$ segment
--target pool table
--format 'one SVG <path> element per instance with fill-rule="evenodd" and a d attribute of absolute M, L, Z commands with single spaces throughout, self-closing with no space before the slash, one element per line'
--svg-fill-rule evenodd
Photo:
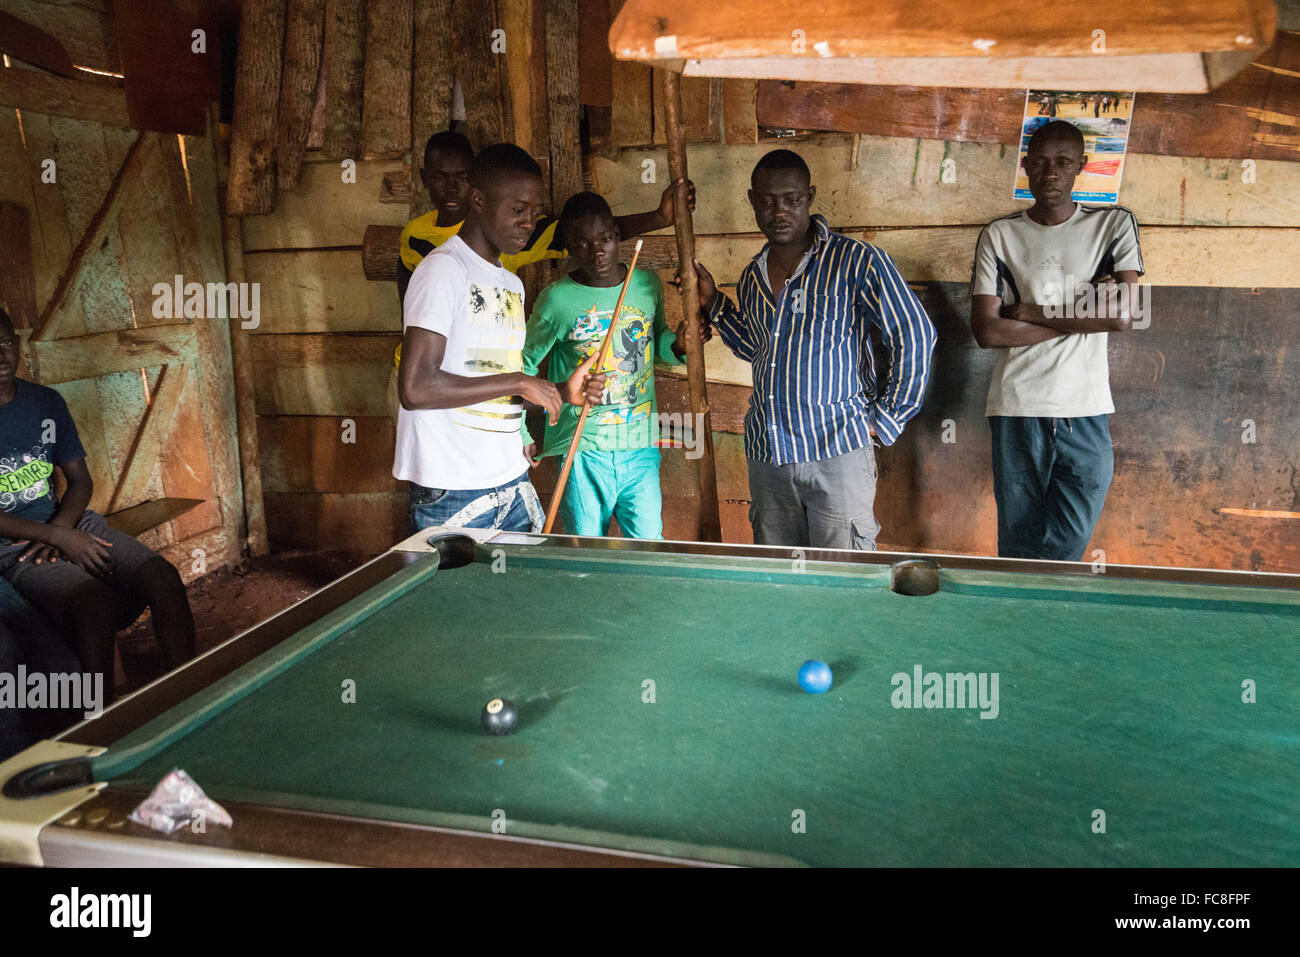
<path fill-rule="evenodd" d="M 70 730 L 0 765 L 0 860 L 30 864 L 680 865 L 860 865 L 1245 866 L 1300 864 L 1300 576 L 935 556 L 513 535 L 475 542 L 442 533 L 416 537 Z M 171 768 L 182 768 L 233 816 L 233 826 L 162 835 L 126 819 L 130 811 Z M 479 724 L 484 704 L 498 696 L 515 701 L 520 719 L 514 734 L 492 737 Z M 834 675 L 829 692 L 805 694 L 795 677 L 806 659 L 827 661 Z"/>

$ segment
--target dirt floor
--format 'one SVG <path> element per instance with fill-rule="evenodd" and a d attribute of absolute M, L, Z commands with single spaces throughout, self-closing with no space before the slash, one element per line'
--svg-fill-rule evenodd
<path fill-rule="evenodd" d="M 363 563 L 365 559 L 343 553 L 289 551 L 253 559 L 246 559 L 237 564 L 224 567 L 192 582 L 187 589 L 196 624 L 198 653 L 203 652 L 286 608 Z M 119 694 L 135 690 L 162 672 L 162 663 L 148 612 L 130 628 L 119 634 L 118 643 L 122 667 L 115 676 Z"/>

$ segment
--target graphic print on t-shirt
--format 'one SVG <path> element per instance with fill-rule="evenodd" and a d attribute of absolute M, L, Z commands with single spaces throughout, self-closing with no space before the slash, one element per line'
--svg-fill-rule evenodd
<path fill-rule="evenodd" d="M 465 370 L 487 375 L 519 372 L 523 369 L 522 352 L 526 331 L 523 297 L 519 293 L 489 284 L 470 282 L 466 294 L 469 336 L 478 340 L 466 350 Z M 522 415 L 512 397 L 503 396 L 496 399 L 478 403 L 473 407 L 461 407 L 454 410 L 453 421 L 457 426 L 480 431 L 503 432 L 517 432 Z M 493 406 L 503 406 L 502 411 L 492 411 Z"/>
<path fill-rule="evenodd" d="M 649 390 L 653 373 L 653 317 L 646 316 L 642 310 L 625 302 L 608 356 L 601 370 L 607 375 L 601 408 L 594 420 L 599 425 L 618 425 L 632 422 L 650 414 Z M 568 337 L 577 347 L 583 362 L 600 349 L 612 318 L 612 310 L 602 310 L 594 303 L 587 311 L 575 319 Z"/>
<path fill-rule="evenodd" d="M 48 452 L 44 446 L 38 446 L 25 453 L 15 453 L 6 456 L 0 455 L 0 509 L 9 512 L 17 511 L 22 506 L 50 495 L 49 477 L 53 474 L 54 465 L 48 460 Z"/>

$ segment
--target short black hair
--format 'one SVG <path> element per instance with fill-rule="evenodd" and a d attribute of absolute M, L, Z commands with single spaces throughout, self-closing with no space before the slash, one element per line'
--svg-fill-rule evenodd
<path fill-rule="evenodd" d="M 614 218 L 611 208 L 608 203 L 600 194 L 590 191 L 584 191 L 575 194 L 567 200 L 559 215 L 559 227 L 561 234 L 567 236 L 567 231 L 573 222 L 586 217 L 597 217 L 608 218 L 612 223 Z"/>
<path fill-rule="evenodd" d="M 0 324 L 7 324 L 12 329 L 16 328 L 11 318 L 3 306 L 0 306 Z"/>
<path fill-rule="evenodd" d="M 470 173 L 469 183 L 471 187 L 482 190 L 499 179 L 512 176 L 533 176 L 540 179 L 543 175 L 540 166 L 525 150 L 513 144 L 507 143 L 498 143 L 487 146 L 476 155 Z"/>
<path fill-rule="evenodd" d="M 1077 126 L 1067 121 L 1061 120 L 1053 120 L 1041 126 L 1032 134 L 1026 151 L 1033 150 L 1036 143 L 1040 146 L 1046 142 L 1059 141 L 1077 145 L 1081 154 L 1085 151 L 1085 141 L 1082 133 Z"/>
<path fill-rule="evenodd" d="M 424 151 L 424 167 L 429 165 L 428 156 L 433 150 L 462 155 L 472 163 L 475 157 L 471 142 L 461 133 L 450 130 L 444 130 L 435 133 L 428 138 Z"/>
<path fill-rule="evenodd" d="M 769 152 L 759 159 L 751 174 L 751 189 L 755 186 L 757 174 L 761 170 L 769 170 L 778 171 L 791 170 L 799 172 L 807 182 L 811 185 L 811 176 L 809 168 L 801 156 L 793 151 L 785 149 L 777 149 Z"/>

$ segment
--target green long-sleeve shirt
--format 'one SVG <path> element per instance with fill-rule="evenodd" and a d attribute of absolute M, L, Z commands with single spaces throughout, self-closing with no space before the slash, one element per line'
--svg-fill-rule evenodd
<path fill-rule="evenodd" d="M 636 449 L 654 445 L 659 437 L 654 388 L 654 356 L 672 364 L 682 364 L 671 349 L 676 337 L 663 318 L 663 285 L 655 273 L 637 268 L 630 283 L 604 369 L 607 376 L 602 404 L 591 407 L 578 451 Z M 561 384 L 602 345 L 622 286 L 594 287 L 581 284 L 568 275 L 546 287 L 538 297 L 529 322 L 523 356 L 523 371 L 532 376 L 549 353 L 548 379 Z M 580 413 L 578 406 L 564 405 L 557 425 L 547 428 L 542 455 L 565 455 Z M 524 444 L 533 441 L 525 429 Z"/>

